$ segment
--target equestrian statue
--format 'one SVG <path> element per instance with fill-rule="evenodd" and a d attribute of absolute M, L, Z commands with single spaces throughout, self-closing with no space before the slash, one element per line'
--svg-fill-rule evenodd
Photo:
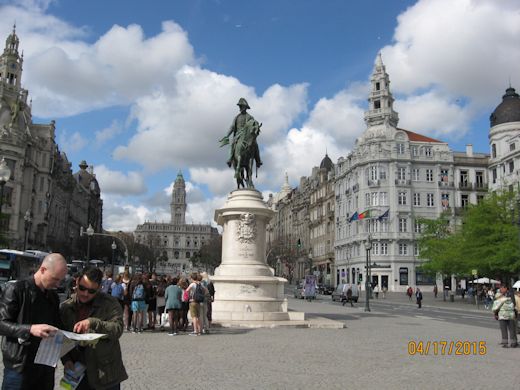
<path fill-rule="evenodd" d="M 232 124 L 226 136 L 220 140 L 220 147 L 230 144 L 230 136 L 233 135 L 230 150 L 229 158 L 227 162 L 228 166 L 234 169 L 234 174 L 237 184 L 237 189 L 244 188 L 254 188 L 252 177 L 253 167 L 255 161 L 257 170 L 262 164 L 260 157 L 259 148 L 256 140 L 260 132 L 262 124 L 257 122 L 247 111 L 250 107 L 245 98 L 240 98 L 237 104 L 239 108 L 240 112 L 234 119 Z"/>

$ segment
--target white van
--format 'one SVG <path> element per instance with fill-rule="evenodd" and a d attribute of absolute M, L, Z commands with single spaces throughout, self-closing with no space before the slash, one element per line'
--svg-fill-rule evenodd
<path fill-rule="evenodd" d="M 359 290 L 357 285 L 355 284 L 347 284 L 348 286 L 347 288 L 345 283 L 338 285 L 332 294 L 332 301 L 341 301 L 346 298 L 346 297 L 343 291 L 347 291 L 349 286 L 351 288 L 352 292 L 352 300 L 357 303 L 359 296 Z"/>

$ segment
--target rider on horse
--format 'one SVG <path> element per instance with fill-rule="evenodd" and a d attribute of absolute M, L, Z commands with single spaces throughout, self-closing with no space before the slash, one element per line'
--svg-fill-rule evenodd
<path fill-rule="evenodd" d="M 237 104 L 239 106 L 240 112 L 234 119 L 232 124 L 226 136 L 220 139 L 221 147 L 228 144 L 230 135 L 233 134 L 233 139 L 230 150 L 229 158 L 227 162 L 228 166 L 233 166 L 235 170 L 235 176 L 238 186 L 243 185 L 243 180 L 247 179 L 248 187 L 253 187 L 251 178 L 252 162 L 253 158 L 258 169 L 262 164 L 260 157 L 258 145 L 256 139 L 260 131 L 261 125 L 246 111 L 250 108 L 245 98 L 241 98 Z M 245 169 L 248 176 L 246 179 L 241 170 Z"/>

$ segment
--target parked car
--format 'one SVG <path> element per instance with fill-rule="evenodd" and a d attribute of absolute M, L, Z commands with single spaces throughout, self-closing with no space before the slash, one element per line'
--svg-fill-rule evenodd
<path fill-rule="evenodd" d="M 333 286 L 330 286 L 322 284 L 318 284 L 318 293 L 324 295 L 331 295 L 335 289 Z"/>
<path fill-rule="evenodd" d="M 304 294 L 304 287 L 303 283 L 299 283 L 295 288 L 294 291 L 294 298 L 301 299 L 302 299 L 305 297 Z"/>
<path fill-rule="evenodd" d="M 331 295 L 332 299 L 332 301 L 341 301 L 346 298 L 343 292 L 345 284 L 344 283 L 338 285 Z M 352 291 L 352 300 L 357 303 L 359 296 L 359 291 L 357 285 L 353 284 L 349 285 Z"/>
<path fill-rule="evenodd" d="M 97 268 L 102 268 L 104 265 L 105 263 L 103 262 L 105 261 L 99 260 L 94 259 L 89 261 L 89 265 L 93 266 Z"/>

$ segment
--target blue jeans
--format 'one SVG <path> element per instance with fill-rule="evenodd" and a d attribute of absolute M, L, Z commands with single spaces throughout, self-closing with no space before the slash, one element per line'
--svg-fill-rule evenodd
<path fill-rule="evenodd" d="M 46 366 L 34 364 L 26 364 L 22 373 L 19 373 L 13 369 L 4 367 L 4 376 L 2 386 L 2 390 L 28 390 L 32 389 L 51 390 L 54 388 L 54 368 Z"/>
<path fill-rule="evenodd" d="M 22 388 L 23 374 L 16 371 L 12 369 L 4 367 L 3 375 L 2 390 L 18 390 Z"/>

